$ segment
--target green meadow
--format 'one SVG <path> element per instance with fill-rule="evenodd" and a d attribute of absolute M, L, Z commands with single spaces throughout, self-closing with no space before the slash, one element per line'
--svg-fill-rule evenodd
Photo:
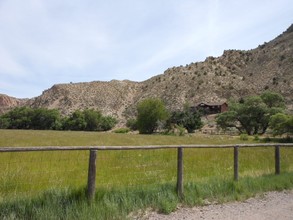
<path fill-rule="evenodd" d="M 274 148 L 270 147 L 239 149 L 239 182 L 233 182 L 233 149 L 184 149 L 183 155 L 184 161 L 184 199 L 180 201 L 176 195 L 176 185 L 177 153 L 176 149 L 107 151 L 98 151 L 97 158 L 96 196 L 93 204 L 88 204 L 84 194 L 87 182 L 87 174 L 89 153 L 87 150 L 77 151 L 26 152 L 0 153 L 0 219 L 57 219 L 90 219 L 97 215 L 101 219 L 125 219 L 132 212 L 149 207 L 166 213 L 173 211 L 179 202 L 186 205 L 203 205 L 205 200 L 211 200 L 219 202 L 243 199 L 268 190 L 279 190 L 293 187 L 293 148 L 281 148 L 281 175 L 274 176 Z M 196 134 L 183 136 L 124 134 L 89 132 L 57 131 L 7 130 L 0 130 L 0 147 L 49 146 L 128 146 L 161 145 L 216 144 L 226 144 L 257 143 L 252 136 L 246 141 L 240 140 L 239 136 L 205 135 Z"/>

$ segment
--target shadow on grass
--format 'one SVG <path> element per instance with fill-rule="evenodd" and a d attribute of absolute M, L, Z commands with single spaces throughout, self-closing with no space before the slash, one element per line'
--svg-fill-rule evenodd
<path fill-rule="evenodd" d="M 53 189 L 33 198 L 20 198 L 0 203 L 0 219 L 126 219 L 129 213 L 150 208 L 156 211 L 167 214 L 175 210 L 178 204 L 180 203 L 186 206 L 204 205 L 211 202 L 219 203 L 236 200 L 243 200 L 263 192 L 276 190 L 293 189 L 293 173 L 284 173 L 278 176 L 272 175 L 268 175 L 257 177 L 243 177 L 237 182 L 230 179 L 212 178 L 204 182 L 192 182 L 184 184 L 184 198 L 181 202 L 176 195 L 175 183 L 170 183 L 159 185 L 152 185 L 141 187 L 135 187 L 106 189 L 98 188 L 94 201 L 90 204 L 86 198 L 84 189 L 67 189 L 59 190 Z"/>
<path fill-rule="evenodd" d="M 288 136 L 286 137 L 266 137 L 260 140 L 261 142 L 268 143 L 293 143 L 293 137 Z"/>

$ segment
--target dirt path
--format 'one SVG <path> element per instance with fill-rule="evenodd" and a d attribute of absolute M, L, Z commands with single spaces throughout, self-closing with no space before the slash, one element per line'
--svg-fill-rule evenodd
<path fill-rule="evenodd" d="M 180 208 L 175 212 L 168 215 L 164 215 L 151 212 L 137 219 L 152 220 L 182 220 L 180 219 L 189 220 L 203 219 L 208 220 L 212 219 L 221 220 L 228 220 L 226 219 L 235 220 L 243 220 L 241 219 L 250 220 L 293 220 L 293 190 L 288 191 L 276 192 L 269 192 L 264 194 L 264 196 L 258 196 L 247 200 L 242 202 L 235 202 L 223 204 L 203 206 L 204 207 L 184 208 Z"/>

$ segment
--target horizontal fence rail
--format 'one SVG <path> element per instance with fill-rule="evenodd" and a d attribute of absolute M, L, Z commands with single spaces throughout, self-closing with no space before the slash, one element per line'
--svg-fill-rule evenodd
<path fill-rule="evenodd" d="M 137 146 L 50 146 L 22 147 L 0 147 L 0 152 L 15 152 L 36 151 L 55 151 L 78 150 L 139 150 L 162 149 L 172 149 L 181 147 L 182 148 L 234 148 L 236 144 L 229 144 L 227 145 L 179 145 L 181 146 L 175 145 L 159 145 Z M 277 145 L 281 147 L 293 147 L 293 143 L 271 143 L 267 144 L 263 143 L 265 144 L 238 144 L 236 145 L 240 148 L 244 148 L 263 147 L 274 147 Z"/>
<path fill-rule="evenodd" d="M 230 144 L 228 145 L 180 145 L 182 146 L 174 145 L 160 145 L 138 146 L 59 146 L 17 147 L 0 147 L 0 152 L 24 152 L 47 151 L 83 151 L 87 150 L 90 152 L 89 157 L 88 170 L 87 191 L 87 196 L 90 201 L 92 201 L 94 197 L 95 193 L 96 181 L 96 162 L 98 155 L 98 151 L 117 150 L 145 150 L 168 149 L 177 149 L 177 193 L 179 198 L 184 198 L 183 189 L 183 176 L 184 148 L 200 148 L 202 149 L 215 148 L 219 149 L 224 148 L 234 148 L 234 180 L 238 182 L 239 176 L 239 148 L 275 147 L 275 173 L 276 175 L 280 174 L 281 167 L 280 164 L 280 147 L 293 147 L 293 143 L 263 143 L 261 144 L 242 144 L 234 145 Z"/>

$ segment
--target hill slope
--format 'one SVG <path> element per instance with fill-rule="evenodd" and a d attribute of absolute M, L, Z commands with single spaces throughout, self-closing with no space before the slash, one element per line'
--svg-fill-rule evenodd
<path fill-rule="evenodd" d="M 84 83 L 58 84 L 45 91 L 40 96 L 29 100 L 24 104 L 34 107 L 59 108 L 63 114 L 68 114 L 76 109 L 93 108 L 100 109 L 104 114 L 116 116 L 120 119 L 124 119 L 134 114 L 136 105 L 139 101 L 147 97 L 158 97 L 165 101 L 169 109 L 174 109 L 181 108 L 186 101 L 192 105 L 199 102 L 218 102 L 233 98 L 236 99 L 250 95 L 259 94 L 266 90 L 275 91 L 280 93 L 286 98 L 286 102 L 289 108 L 293 110 L 293 24 L 285 32 L 273 40 L 249 51 L 233 50 L 224 51 L 223 55 L 219 57 L 209 57 L 203 62 L 192 63 L 188 65 L 169 68 L 162 74 L 151 78 L 143 82 L 121 81 L 113 80 L 109 82 L 101 82 L 99 81 Z M 2 105 L 2 109 L 7 110 L 8 106 Z"/>
<path fill-rule="evenodd" d="M 3 94 L 0 94 L 0 114 L 4 113 L 15 107 L 20 106 L 27 104 L 28 99 L 20 99 Z"/>

